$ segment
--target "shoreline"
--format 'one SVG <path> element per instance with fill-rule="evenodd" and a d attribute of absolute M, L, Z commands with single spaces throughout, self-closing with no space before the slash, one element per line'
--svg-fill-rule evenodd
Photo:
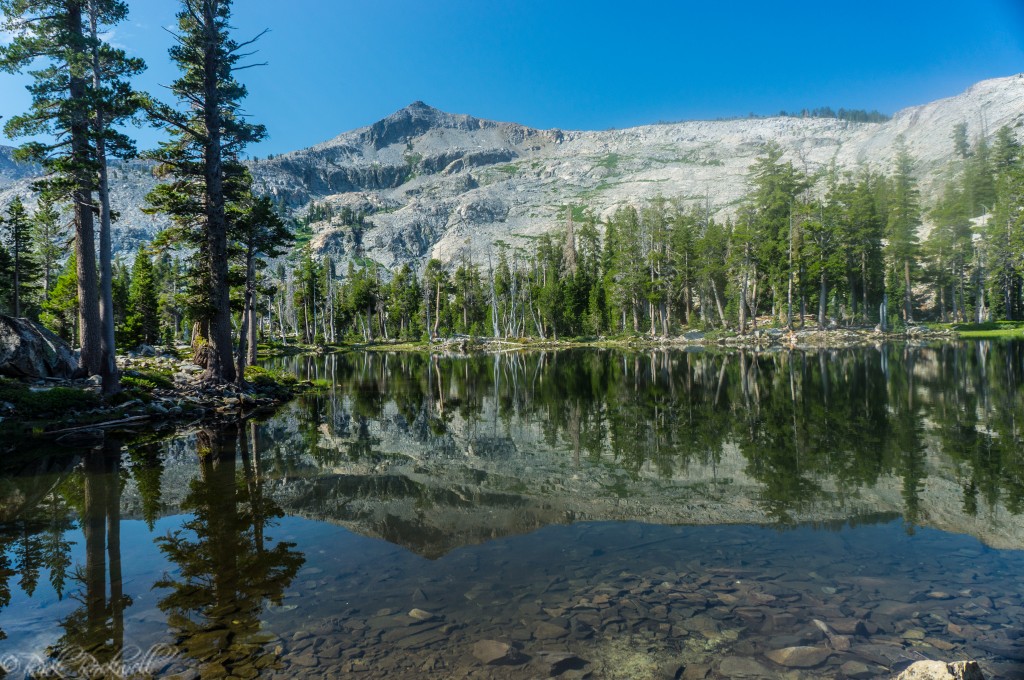
<path fill-rule="evenodd" d="M 225 420 L 242 420 L 269 413 L 301 394 L 318 388 L 314 383 L 299 380 L 287 372 L 266 369 L 260 364 L 248 367 L 244 384 L 207 385 L 201 382 L 202 368 L 172 348 L 145 347 L 118 357 L 124 391 L 111 398 L 102 399 L 97 379 L 76 380 L 42 379 L 30 380 L 0 379 L 0 442 L 0 453 L 10 456 L 28 443 L 80 446 L 102 441 L 107 433 L 142 434 L 169 431 Z M 670 337 L 646 335 L 560 339 L 517 338 L 509 339 L 459 335 L 427 342 L 387 341 L 319 346 L 268 343 L 260 345 L 260 361 L 279 357 L 363 351 L 372 352 L 423 352 L 433 355 L 462 355 L 578 349 L 727 351 L 746 350 L 761 352 L 848 349 L 900 342 L 917 344 L 975 339 L 1024 337 L 1024 328 L 967 330 L 962 327 L 925 325 L 884 333 L 873 327 L 789 330 L 771 327 L 752 330 L 745 335 L 727 331 L 690 331 Z"/>
<path fill-rule="evenodd" d="M 843 349 L 897 342 L 954 341 L 964 339 L 982 339 L 989 336 L 964 335 L 951 328 L 915 326 L 901 331 L 882 332 L 870 327 L 825 329 L 811 328 L 791 331 L 774 327 L 752 330 L 744 336 L 734 332 L 712 331 L 690 331 L 674 336 L 646 335 L 558 339 L 520 338 L 497 338 L 463 335 L 435 339 L 430 342 L 388 341 L 329 346 L 323 351 L 425 351 L 457 354 L 494 353 L 513 351 L 573 349 L 580 348 L 641 350 L 654 349 L 684 349 L 693 348 L 735 350 L 746 349 L 758 351 L 832 349 Z M 990 337 L 1011 337 L 1002 332 L 997 332 Z"/>
<path fill-rule="evenodd" d="M 110 397 L 102 398 L 100 384 L 96 378 L 76 380 L 45 378 L 22 380 L 0 377 L 0 452 L 6 462 L 31 456 L 33 450 L 41 446 L 87 446 L 102 442 L 108 434 L 143 436 L 161 432 L 171 435 L 185 428 L 231 420 L 244 420 L 270 413 L 300 394 L 317 388 L 313 382 L 299 380 L 290 374 L 256 366 L 247 368 L 245 384 L 210 385 L 202 382 L 202 368 L 170 351 L 147 347 L 144 351 L 118 356 L 117 361 L 122 379 L 122 391 Z"/>

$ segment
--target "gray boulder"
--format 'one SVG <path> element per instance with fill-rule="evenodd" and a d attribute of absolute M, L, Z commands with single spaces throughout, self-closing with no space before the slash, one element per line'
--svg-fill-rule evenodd
<path fill-rule="evenodd" d="M 49 377 L 69 379 L 79 375 L 78 357 L 68 344 L 51 332 L 40 325 L 26 318 L 18 318 L 0 315 L 0 376 L 19 378 L 42 378 Z"/>

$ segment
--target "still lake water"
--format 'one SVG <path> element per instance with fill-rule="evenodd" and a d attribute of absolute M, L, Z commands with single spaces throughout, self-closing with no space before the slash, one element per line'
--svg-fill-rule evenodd
<path fill-rule="evenodd" d="M 11 677 L 307 677 L 570 678 L 885 677 L 916 659 L 978 659 L 989 678 L 1024 678 L 1024 342 L 972 343 L 813 352 L 623 352 L 588 350 L 465 357 L 357 353 L 279 360 L 278 365 L 334 387 L 295 401 L 262 421 L 194 431 L 166 441 L 126 443 L 111 437 L 103 447 L 70 452 L 0 475 L 0 663 Z"/>

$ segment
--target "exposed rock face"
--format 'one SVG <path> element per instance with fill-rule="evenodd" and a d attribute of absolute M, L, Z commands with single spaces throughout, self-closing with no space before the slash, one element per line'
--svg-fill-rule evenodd
<path fill-rule="evenodd" d="M 604 131 L 537 130 L 520 125 L 446 113 L 417 102 L 373 124 L 308 148 L 250 164 L 260 190 L 272 195 L 294 215 L 304 215 L 312 202 L 334 206 L 335 216 L 313 224 L 313 245 L 332 258 L 340 274 L 352 258 L 371 258 L 390 268 L 405 263 L 420 265 L 430 256 L 447 262 L 463 254 L 484 262 L 488 247 L 498 240 L 517 246 L 564 223 L 564 205 L 586 205 L 605 217 L 621 204 L 638 204 L 657 195 L 710 204 L 720 218 L 732 212 L 747 189 L 748 168 L 769 140 L 779 143 L 787 159 L 809 173 L 834 163 L 839 170 L 892 170 L 897 138 L 902 137 L 914 159 L 925 202 L 938 195 L 952 154 L 951 132 L 958 123 L 967 122 L 971 137 L 1008 125 L 1020 135 L 1024 124 L 1024 74 L 980 82 L 958 96 L 903 110 L 886 123 L 854 123 L 830 119 L 773 118 L 683 122 Z M 111 170 L 112 203 L 121 216 L 114 226 L 114 248 L 129 255 L 165 224 L 161 217 L 142 214 L 145 195 L 156 183 L 150 162 L 116 163 Z M 15 195 L 30 196 L 28 185 L 39 169 L 11 162 L 9 149 L 0 148 L 0 207 Z M 366 215 L 365 223 L 356 229 L 339 215 L 343 207 Z"/>
<path fill-rule="evenodd" d="M 78 372 L 78 359 L 75 352 L 60 338 L 43 327 L 27 319 L 0 315 L 0 375 L 19 378 L 37 378 L 46 377 L 69 378 L 75 377 Z"/>

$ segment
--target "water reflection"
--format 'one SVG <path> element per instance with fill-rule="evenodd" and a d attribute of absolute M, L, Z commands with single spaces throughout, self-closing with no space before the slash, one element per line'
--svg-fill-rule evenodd
<path fill-rule="evenodd" d="M 931 520 L 923 500 L 929 475 L 955 481 L 960 490 L 957 502 L 966 516 L 991 515 L 998 507 L 1017 515 L 1024 499 L 1021 431 L 1017 424 L 1024 402 L 1017 389 L 1024 366 L 1024 345 L 977 343 L 927 347 L 903 346 L 815 352 L 727 353 L 660 351 L 633 354 L 592 350 L 469 357 L 429 357 L 418 354 L 350 354 L 288 360 L 285 365 L 301 374 L 333 383 L 334 390 L 302 401 L 294 415 L 295 431 L 281 431 L 271 437 L 298 438 L 321 471 L 344 471 L 346 485 L 369 466 L 398 469 L 392 460 L 405 458 L 427 465 L 449 460 L 445 473 L 506 478 L 481 481 L 482 488 L 535 495 L 571 469 L 604 470 L 600 494 L 624 497 L 650 490 L 637 484 L 641 479 L 684 480 L 697 468 L 711 470 L 711 483 L 735 481 L 738 474 L 755 482 L 763 521 L 790 526 L 823 505 L 836 507 L 889 479 L 898 480 L 902 513 L 908 531 Z M 741 468 L 729 467 L 738 451 Z M 542 468 L 552 461 L 568 467 Z M 418 479 L 402 469 L 406 480 Z"/>
<path fill-rule="evenodd" d="M 73 596 L 80 605 L 58 622 L 64 633 L 47 651 L 52 659 L 59 661 L 50 674 L 66 677 L 90 676 L 95 667 L 117 662 L 121 658 L 124 647 L 124 611 L 133 601 L 123 593 L 121 543 L 120 539 L 121 519 L 120 498 L 123 480 L 120 464 L 121 444 L 116 438 L 110 438 L 101 446 L 87 452 L 82 463 L 81 474 L 74 479 L 75 499 L 85 546 L 85 564 L 76 568 L 75 579 L 80 586 Z M 60 561 L 68 560 L 65 554 Z"/>
<path fill-rule="evenodd" d="M 256 423 L 214 429 L 201 430 L 186 440 L 198 456 L 189 464 L 197 467 L 177 508 L 189 514 L 165 534 L 150 534 L 165 559 L 161 576 L 146 584 L 141 596 L 149 601 L 149 590 L 159 594 L 157 606 L 164 616 L 156 630 L 137 627 L 126 649 L 125 616 L 134 599 L 124 592 L 121 533 L 123 504 L 143 519 L 152 533 L 161 511 L 165 445 L 150 443 L 130 446 L 127 452 L 116 436 L 55 468 L 5 479 L 0 558 L 0 617 L 11 602 L 13 578 L 21 594 L 32 599 L 41 574 L 48 574 L 51 591 L 42 597 L 69 603 L 55 622 L 61 633 L 43 649 L 22 646 L 5 661 L 38 677 L 135 677 L 186 657 L 202 663 L 203 672 L 225 675 L 273 664 L 263 645 L 276 636 L 262 631 L 261 615 L 268 605 L 281 604 L 284 592 L 305 560 L 293 543 L 268 536 L 284 511 L 264 493 Z M 147 636 L 152 644 L 164 639 L 164 629 L 173 633 L 172 645 L 140 647 Z M 74 536 L 80 537 L 83 550 L 73 562 Z M 122 499 L 125 486 L 130 484 L 134 498 Z M 137 554 L 137 542 L 127 549 Z"/>
<path fill-rule="evenodd" d="M 196 440 L 199 457 L 199 476 L 192 480 L 181 508 L 192 515 L 177 530 L 157 540 L 161 550 L 177 571 L 153 586 L 170 591 L 160 599 L 158 607 L 167 615 L 167 625 L 176 636 L 178 649 L 186 656 L 204 663 L 203 673 L 234 676 L 240 668 L 249 669 L 265 655 L 263 645 L 275 637 L 261 632 L 260 616 L 268 603 L 280 605 L 285 591 L 305 559 L 292 542 L 274 540 L 265 533 L 283 513 L 280 507 L 263 493 L 257 451 L 251 425 L 244 424 L 216 431 L 200 430 Z M 242 475 L 237 474 L 237 458 L 242 459 Z"/>
<path fill-rule="evenodd" d="M 1024 615 L 1020 576 L 1024 544 L 1022 443 L 1024 344 L 977 344 L 769 353 L 568 351 L 469 357 L 355 353 L 280 362 L 301 375 L 329 381 L 333 388 L 290 404 L 265 422 L 229 424 L 160 442 L 108 442 L 0 477 L 0 660 L 40 651 L 51 664 L 35 668 L 37 676 L 131 675 L 123 650 L 169 645 L 149 672 L 160 676 L 188 669 L 204 677 L 309 676 L 356 670 L 370 677 L 485 677 L 476 643 L 500 638 L 520 651 L 495 677 L 547 677 L 563 666 L 612 678 L 628 661 L 659 674 L 670 660 L 721 678 L 738 669 L 782 675 L 766 651 L 794 645 L 816 647 L 822 660 L 806 677 L 852 676 L 850 668 L 881 675 L 916 655 L 982 658 L 1005 677 L 1019 676 L 1020 651 L 1013 628 Z"/>

